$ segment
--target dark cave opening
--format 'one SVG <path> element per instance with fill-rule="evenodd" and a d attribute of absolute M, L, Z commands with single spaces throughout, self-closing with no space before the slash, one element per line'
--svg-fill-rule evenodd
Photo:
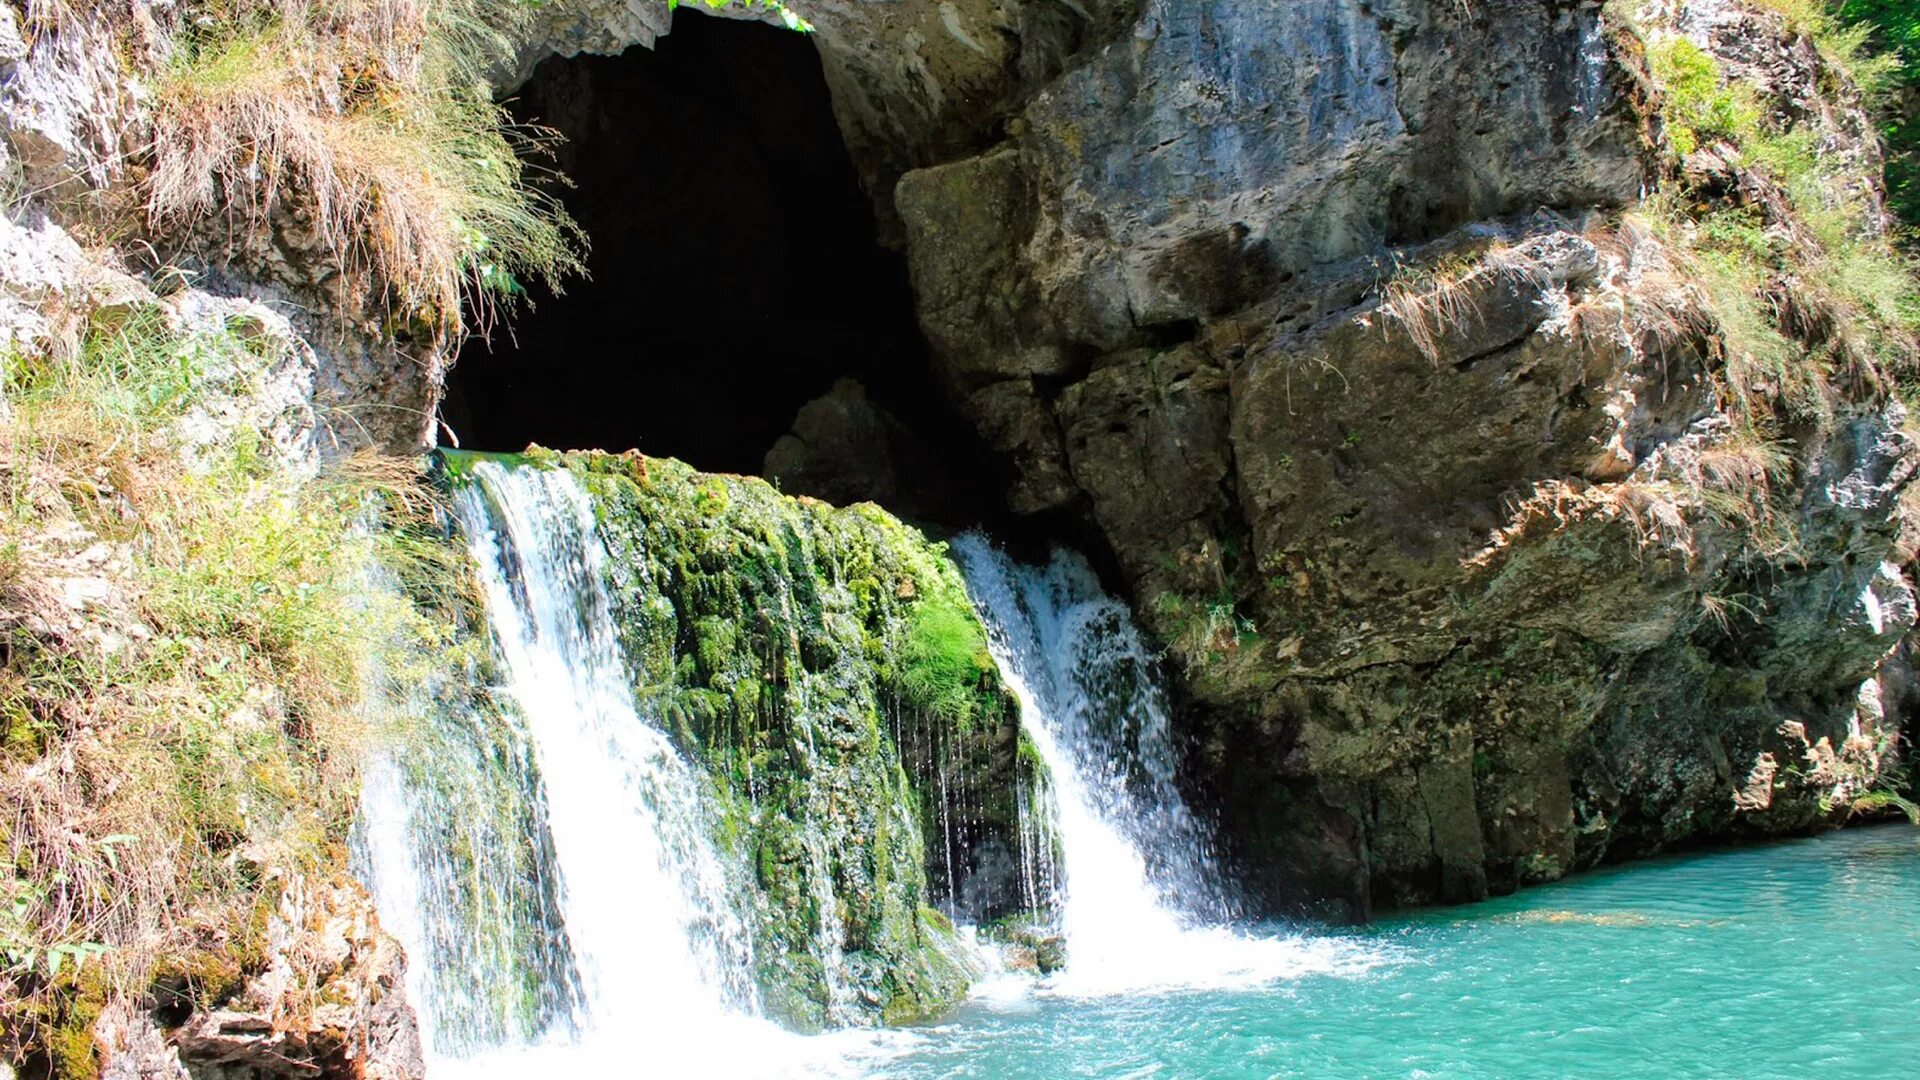
<path fill-rule="evenodd" d="M 837 474 L 800 482 L 797 492 L 843 502 L 870 497 L 905 515 L 956 527 L 999 519 L 1004 477 L 934 382 L 902 255 L 878 244 L 872 208 L 836 124 L 818 54 L 809 36 L 767 25 L 707 16 L 682 8 L 657 46 L 608 57 L 548 58 L 507 103 L 519 121 L 553 128 L 562 137 L 553 165 L 571 184 L 557 192 L 591 239 L 588 279 L 565 282 L 559 296 L 529 282 L 530 302 L 490 338 L 468 342 L 449 378 L 444 418 L 461 446 L 516 451 L 531 443 L 559 449 L 627 450 L 679 458 L 703 470 L 761 475 L 769 450 L 788 433 L 803 405 L 834 392 L 816 411 L 837 438 Z M 848 410 L 847 378 L 859 381 L 868 401 Z"/>

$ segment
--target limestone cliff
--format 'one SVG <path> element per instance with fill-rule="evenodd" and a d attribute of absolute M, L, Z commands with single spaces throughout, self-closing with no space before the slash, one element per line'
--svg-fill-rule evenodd
<path fill-rule="evenodd" d="M 1729 1 L 1147 3 L 1035 5 L 795 5 L 815 25 L 842 129 L 913 276 L 919 317 L 947 392 L 1016 474 L 1006 500 L 1015 511 L 1088 520 L 1185 679 L 1192 785 L 1219 809 L 1225 837 L 1261 907 L 1363 913 L 1373 906 L 1467 899 L 1673 845 L 1831 825 L 1898 788 L 1904 634 L 1913 622 L 1906 506 L 1915 453 L 1900 392 L 1913 362 L 1912 283 L 1887 245 L 1878 146 L 1831 21 L 1809 9 Z M 557 31 L 549 43 L 602 50 L 635 37 L 592 18 Z M 863 436 L 845 420 L 810 441 L 855 444 Z M 835 410 L 828 396 L 800 417 L 818 428 Z"/>
<path fill-rule="evenodd" d="M 1760 116 L 1750 129 L 1807 140 L 1860 236 L 1884 232 L 1875 179 L 1880 155 L 1845 78 L 1781 18 L 1732 3 L 1331 3 L 1285 5 L 1148 3 L 1123 39 L 1097 47 L 1007 119 L 1008 138 L 982 152 L 906 173 L 896 189 L 923 322 L 953 394 L 1020 471 L 1015 507 L 1081 507 L 1103 534 L 1143 616 L 1172 646 L 1191 698 L 1192 783 L 1213 794 L 1251 890 L 1269 907 L 1344 910 L 1474 897 L 1680 843 L 1806 828 L 1844 818 L 1849 801 L 1891 777 L 1900 740 L 1883 666 L 1914 621 L 1904 510 L 1916 449 L 1890 378 L 1911 360 L 1909 330 L 1878 325 L 1810 281 L 1822 250 L 1778 183 L 1735 139 L 1702 149 L 1676 134 L 1697 103 L 1660 85 L 1648 53 L 1702 55 L 1711 86 Z M 1744 299 L 1710 287 L 1692 252 L 1718 242 L 1690 224 L 1667 228 L 1668 198 L 1691 208 L 1727 206 L 1787 240 L 1759 291 L 1787 315 L 1777 371 L 1753 375 Z"/>

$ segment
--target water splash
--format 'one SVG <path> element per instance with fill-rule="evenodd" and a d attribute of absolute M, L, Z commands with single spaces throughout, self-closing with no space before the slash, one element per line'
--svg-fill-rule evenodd
<path fill-rule="evenodd" d="M 1067 947 L 1067 966 L 1045 984 L 1053 993 L 1099 995 L 1165 988 L 1248 985 L 1320 972 L 1361 970 L 1377 961 L 1377 954 L 1334 939 L 1239 933 L 1228 926 L 1235 910 L 1223 888 L 1202 825 L 1193 818 L 1177 790 L 1167 700 L 1156 678 L 1154 658 L 1123 604 L 1105 593 L 1085 559 L 1059 551 L 1047 567 L 1022 567 L 980 535 L 968 535 L 953 544 L 1003 677 L 1021 701 L 1023 726 L 1048 767 L 1054 826 L 1065 860 L 1053 900 Z"/>

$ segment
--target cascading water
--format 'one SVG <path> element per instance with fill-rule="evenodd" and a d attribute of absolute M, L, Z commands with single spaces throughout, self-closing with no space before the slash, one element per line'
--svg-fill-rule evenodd
<path fill-rule="evenodd" d="M 595 501 L 569 469 L 473 460 L 456 494 L 456 519 L 474 557 L 493 650 L 474 687 L 417 690 L 412 733 L 368 765 L 356 861 L 410 958 L 409 993 L 420 1009 L 432 1077 L 555 1075 L 845 1076 L 915 1039 L 848 1032 L 809 1038 L 784 1031 L 762 1015 L 758 987 L 773 954 L 756 958 L 748 920 L 766 918 L 761 873 L 800 872 L 813 925 L 794 962 L 818 967 L 820 1015 L 830 1024 L 856 1021 L 873 990 L 872 923 L 847 920 L 827 834 L 857 821 L 823 769 L 829 745 L 812 742 L 817 727 L 843 760 L 863 729 L 823 724 L 863 693 L 874 669 L 789 670 L 790 754 L 810 779 L 792 829 L 789 871 L 720 845 L 716 782 L 667 735 L 658 689 L 638 695 L 621 630 L 672 633 L 673 607 L 607 555 Z M 1263 980 L 1339 966 L 1339 956 L 1289 938 L 1248 938 L 1217 928 L 1232 916 L 1197 824 L 1175 791 L 1166 702 L 1153 676 L 1153 658 L 1119 602 L 1104 594 L 1083 561 L 1062 554 L 1046 569 L 1018 567 L 977 537 L 955 545 L 1004 679 L 1019 699 L 1030 744 L 1047 766 L 1017 791 L 1019 836 L 990 859 L 967 847 L 976 828 L 946 816 L 985 812 L 949 733 L 912 725 L 917 772 L 941 811 L 926 840 L 952 883 L 962 862 L 1007 896 L 979 901 L 1057 911 L 1069 961 L 1044 987 L 1065 994 Z M 853 851 L 914 828 L 909 799 L 897 797 L 867 831 L 843 838 Z M 837 579 L 805 598 L 772 593 L 775 608 L 853 609 Z M 745 823 L 762 820 L 749 782 Z M 614 534 L 634 558 L 637 533 Z M 615 594 L 631 609 L 616 618 Z"/>
<path fill-rule="evenodd" d="M 1155 678 L 1153 657 L 1123 604 L 1105 593 L 1085 559 L 1060 551 L 1046 567 L 1022 567 L 979 535 L 968 535 L 953 544 L 1003 677 L 1021 701 L 1023 726 L 1047 765 L 1054 826 L 1064 861 L 1053 900 L 1067 948 L 1067 967 L 1049 983 L 1057 992 L 1100 994 L 1161 987 L 1250 983 L 1370 964 L 1372 959 L 1330 939 L 1243 935 L 1224 927 L 1233 914 L 1201 829 L 1176 791 L 1166 699 Z"/>
<path fill-rule="evenodd" d="M 567 929 L 582 983 L 581 1007 L 571 1019 L 576 1031 L 633 1020 L 698 1025 L 726 1013 L 752 1010 L 749 940 L 734 914 L 725 876 L 711 845 L 696 780 L 662 732 L 635 714 L 629 672 L 614 638 L 591 505 L 568 472 L 542 469 L 509 470 L 484 462 L 460 495 L 459 514 L 475 549 L 488 609 L 514 699 L 527 717 L 545 790 Z M 625 850 L 609 851 L 607 839 L 618 838 Z"/>
<path fill-rule="evenodd" d="M 522 720 L 505 740 L 524 739 L 542 842 L 531 845 L 530 866 L 479 889 L 491 906 L 441 886 L 448 847 L 484 810 L 486 791 L 464 801 L 412 780 L 392 760 L 373 763 L 365 790 L 360 861 L 387 921 L 414 958 L 409 988 L 422 1004 L 432 1076 L 526 1075 L 529 1068 L 578 1075 L 781 1075 L 792 1069 L 815 1075 L 841 1057 L 832 1048 L 788 1034 L 757 1015 L 750 942 L 728 874 L 714 848 L 698 778 L 657 725 L 636 713 L 628 666 L 616 640 L 592 504 L 567 470 L 509 467 L 478 462 L 457 498 L 456 515 L 475 557 L 506 696 Z M 505 912 L 539 908 L 542 881 L 550 883 L 552 910 L 534 912 L 545 962 L 530 963 L 524 951 L 462 947 L 496 934 Z M 520 1011 L 519 1023 L 485 1024 L 477 1000 L 529 982 L 552 1008 Z M 462 866 L 485 877 L 488 852 L 467 849 Z M 454 762 L 437 761 L 432 772 L 458 771 Z"/>
<path fill-rule="evenodd" d="M 510 700 L 488 693 L 472 664 L 457 686 L 404 681 L 376 664 L 365 690 L 368 703 L 382 703 L 372 722 L 403 725 L 384 732 L 389 743 L 363 767 L 361 805 L 352 843 L 356 874 L 377 893 L 386 929 L 409 947 L 408 988 L 430 1049 L 445 1056 L 528 1039 L 577 1008 L 580 987 L 559 914 L 551 841 L 529 740 Z M 364 584 L 369 591 L 399 595 L 400 582 L 377 567 Z"/>

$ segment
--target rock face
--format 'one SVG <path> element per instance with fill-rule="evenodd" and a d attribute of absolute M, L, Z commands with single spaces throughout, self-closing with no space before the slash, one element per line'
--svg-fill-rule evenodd
<path fill-rule="evenodd" d="M 279 1078 L 340 1077 L 361 1080 L 418 1080 L 426 1074 L 415 1013 L 405 997 L 405 958 L 397 944 L 379 929 L 371 901 L 361 887 L 351 882 L 317 886 L 296 880 L 286 886 L 268 926 L 266 969 L 248 979 L 238 996 L 191 1017 L 170 1038 L 194 1080 L 275 1080 Z"/>
<path fill-rule="evenodd" d="M 1637 196 L 1643 175 L 1632 71 L 1605 34 L 1596 5 L 1494 4 L 1475 18 L 1449 4 L 1370 5 L 1333 0 L 1299 5 L 1149 3 L 1127 40 L 1106 46 L 1037 95 L 1013 124 L 1021 133 L 985 153 L 905 175 L 895 195 L 907 234 L 923 325 L 961 391 L 972 393 L 1002 381 L 1067 382 L 1082 376 L 1092 355 L 1190 338 L 1192 321 L 1242 308 L 1310 267 L 1377 252 L 1383 243 L 1432 236 L 1473 220 L 1536 207 L 1620 204 Z M 1499 54 L 1499 65 L 1462 65 L 1455 57 Z"/>
<path fill-rule="evenodd" d="M 864 388 L 856 381 L 843 378 L 828 393 L 801 407 L 790 432 L 780 438 L 767 453 L 762 474 L 788 493 L 814 497 L 837 504 L 871 501 L 894 505 L 901 488 L 896 449 L 906 438 L 899 421 L 869 399 Z"/>
<path fill-rule="evenodd" d="M 254 234 L 234 234 L 224 221 L 199 221 L 156 229 L 134 222 L 126 206 L 137 200 L 154 134 L 149 80 L 178 46 L 179 14 L 172 3 L 132 0 L 115 11 L 65 17 L 66 6 L 23 17 L 11 9 L 0 11 L 0 175 L 22 198 L 20 228 L 58 231 L 68 246 L 67 229 L 87 237 L 139 235 L 117 245 L 119 259 L 139 271 L 186 279 L 209 294 L 268 306 L 309 344 L 317 369 L 307 394 L 319 424 L 317 445 L 337 456 L 370 446 L 400 452 L 430 445 L 447 343 L 432 329 L 390 324 L 387 307 L 374 292 L 349 280 L 298 207 L 284 208 L 273 229 Z M 21 300 L 21 279 L 8 274 L 7 289 L 14 299 L 0 301 L 0 323 L 13 323 L 8 305 Z M 25 280 L 40 280 L 63 264 L 42 262 Z M 10 271 L 23 267 L 11 254 Z"/>
<path fill-rule="evenodd" d="M 1135 585 L 1178 598 L 1157 608 L 1163 628 L 1183 642 L 1197 695 L 1242 713 L 1213 733 L 1207 759 L 1246 857 L 1275 903 L 1304 883 L 1356 906 L 1464 899 L 1695 838 L 1806 827 L 1878 777 L 1896 735 L 1856 693 L 1913 622 L 1896 508 L 1916 461 L 1898 404 L 1863 411 L 1795 449 L 1790 488 L 1771 492 L 1762 450 L 1730 438 L 1707 379 L 1704 341 L 1662 341 L 1658 299 L 1621 282 L 1659 276 L 1655 252 L 1601 255 L 1590 241 L 1556 231 L 1508 249 L 1464 284 L 1463 313 L 1429 345 L 1389 308 L 1344 316 L 1305 334 L 1273 336 L 1251 347 L 1228 392 L 1237 499 L 1217 520 L 1246 519 L 1181 550 L 1178 574 L 1140 568 Z M 1735 796 L 1768 761 L 1812 760 L 1843 746 L 1848 765 L 1814 769 L 1748 803 Z M 1192 627 L 1207 602 L 1245 613 L 1259 632 L 1229 640 Z"/>
<path fill-rule="evenodd" d="M 1269 908 L 1363 914 L 1372 906 L 1463 900 L 1691 840 L 1813 827 L 1883 776 L 1899 739 L 1874 673 L 1914 621 L 1900 508 L 1917 460 L 1902 406 L 1869 390 L 1838 388 L 1832 422 L 1795 421 L 1777 445 L 1744 436 L 1720 371 L 1716 317 L 1658 240 L 1614 214 L 1654 181 L 1660 126 L 1639 40 L 1594 3 L 1327 3 L 1146 3 L 1132 29 L 1029 97 L 994 147 L 904 174 L 895 191 L 923 322 L 949 386 L 984 437 L 1018 468 L 1015 509 L 1081 508 L 1103 533 L 1145 619 L 1168 642 L 1186 678 L 1195 785 L 1213 796 L 1252 893 Z M 1823 95 L 1818 55 L 1737 4 L 1671 4 L 1678 25 L 1866 171 L 1876 163 L 1859 114 Z"/>
<path fill-rule="evenodd" d="M 183 1022 L 161 1029 L 162 1014 L 139 1014 L 122 1000 L 109 1004 L 92 1027 L 99 1075 L 108 1080 L 298 1080 L 326 1077 L 359 1080 L 421 1080 L 426 1073 L 415 1014 L 404 993 L 405 958 L 396 943 L 379 929 L 371 900 L 356 883 L 329 884 L 282 878 L 278 882 L 279 899 L 265 919 L 264 961 L 246 976 L 236 992 L 208 1008 L 193 1008 Z"/>

